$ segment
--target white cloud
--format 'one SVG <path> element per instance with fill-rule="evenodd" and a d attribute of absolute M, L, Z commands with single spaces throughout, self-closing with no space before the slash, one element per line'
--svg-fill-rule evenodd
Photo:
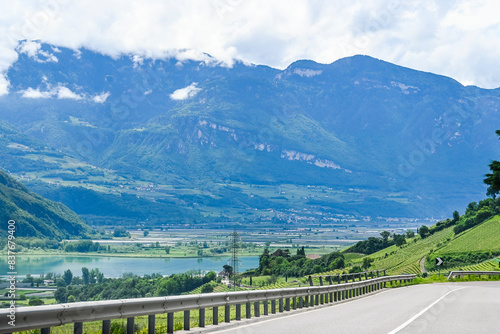
<path fill-rule="evenodd" d="M 197 83 L 193 82 L 192 84 L 186 87 L 176 90 L 171 94 L 170 93 L 170 98 L 173 100 L 184 100 L 192 97 L 196 95 L 202 89 L 197 87 Z"/>
<path fill-rule="evenodd" d="M 19 53 L 23 53 L 28 55 L 30 58 L 34 58 L 38 55 L 37 54 L 41 48 L 41 43 L 40 43 L 36 41 L 24 41 L 20 43 L 18 48 L 17 48 Z"/>
<path fill-rule="evenodd" d="M 366 54 L 405 66 L 450 76 L 464 83 L 472 83 L 485 87 L 500 87 L 500 26 L 498 22 L 498 2 L 494 0 L 475 1 L 471 0 L 431 2 L 422 0 L 408 2 L 399 0 L 353 1 L 261 0 L 249 1 L 235 0 L 200 1 L 196 0 L 177 1 L 173 0 L 142 2 L 131 0 L 93 0 L 81 1 L 53 0 L 46 2 L 31 0 L 10 1 L 8 6 L 3 6 L 0 15 L 0 73 L 4 73 L 17 58 L 16 47 L 18 40 L 35 40 L 76 49 L 84 47 L 110 55 L 131 54 L 138 55 L 136 59 L 175 56 L 180 60 L 195 59 L 213 64 L 220 60 L 231 66 L 234 57 L 249 62 L 284 68 L 297 59 L 311 59 L 319 62 L 330 63 L 340 58 L 357 54 Z M 41 50 L 35 42 L 29 42 L 17 51 L 32 54 L 41 61 L 56 61 L 55 50 Z"/>
<path fill-rule="evenodd" d="M 8 94 L 9 90 L 10 83 L 4 75 L 0 74 L 0 96 L 2 96 Z"/>
<path fill-rule="evenodd" d="M 58 86 L 53 86 L 47 83 L 47 90 L 42 90 L 39 88 L 35 88 L 29 87 L 28 89 L 20 91 L 19 92 L 23 98 L 39 99 L 41 98 L 45 99 L 50 98 L 65 99 L 82 100 L 87 98 L 83 95 L 78 94 L 61 84 L 56 85 Z M 101 99 L 105 99 L 102 95 Z"/>
<path fill-rule="evenodd" d="M 25 90 L 20 92 L 21 93 L 23 98 L 39 99 L 40 98 L 50 98 L 54 95 L 54 91 L 42 91 L 41 92 L 39 88 L 35 89 L 30 87 L 29 88 Z"/>
<path fill-rule="evenodd" d="M 104 103 L 110 95 L 110 92 L 106 92 L 99 95 L 97 95 L 92 98 L 93 102 L 98 103 Z"/>
<path fill-rule="evenodd" d="M 46 51 L 41 50 L 42 46 L 40 42 L 36 41 L 22 41 L 17 48 L 17 51 L 22 54 L 27 54 L 31 58 L 41 63 L 50 62 L 58 62 L 58 58 L 52 54 Z"/>
<path fill-rule="evenodd" d="M 57 91 L 57 98 L 60 99 L 66 99 L 81 100 L 84 98 L 80 95 L 75 93 L 68 88 L 63 86 L 60 86 Z"/>

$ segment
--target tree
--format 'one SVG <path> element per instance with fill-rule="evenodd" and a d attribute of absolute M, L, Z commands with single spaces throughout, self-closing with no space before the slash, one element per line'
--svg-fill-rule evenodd
<path fill-rule="evenodd" d="M 413 238 L 415 235 L 414 231 L 410 230 L 407 230 L 405 233 L 406 238 Z"/>
<path fill-rule="evenodd" d="M 82 276 L 83 284 L 86 285 L 90 284 L 90 272 L 88 268 L 86 267 L 82 267 Z"/>
<path fill-rule="evenodd" d="M 66 283 L 66 285 L 70 285 L 72 281 L 73 277 L 73 275 L 70 269 L 69 269 L 65 271 L 64 270 L 63 278 Z"/>
<path fill-rule="evenodd" d="M 34 306 L 43 305 L 44 303 L 44 301 L 37 297 L 34 297 L 30 299 L 28 303 L 30 306 Z"/>
<path fill-rule="evenodd" d="M 389 236 L 390 238 L 390 232 L 386 231 L 382 231 L 384 232 L 380 232 L 380 234 L 382 237 L 385 243 L 386 241 L 387 243 Z"/>
<path fill-rule="evenodd" d="M 454 222 L 458 222 L 460 218 L 460 215 L 458 211 L 454 211 L 453 214 L 453 220 Z"/>
<path fill-rule="evenodd" d="M 422 239 L 426 237 L 429 233 L 429 229 L 426 225 L 422 225 L 424 226 L 421 226 L 418 232 Z"/>
<path fill-rule="evenodd" d="M 485 174 L 486 178 L 484 179 L 484 183 L 488 185 L 487 192 L 487 196 L 491 196 L 494 200 L 495 199 L 497 194 L 500 193 L 500 162 L 498 161 L 492 161 L 489 165 L 490 169 L 493 173 Z M 496 133 L 499 137 L 500 135 L 500 130 L 497 130 Z"/>
<path fill-rule="evenodd" d="M 223 266 L 224 270 L 228 273 L 229 276 L 231 276 L 233 272 L 233 267 L 227 264 L 226 264 L 224 265 Z"/>
<path fill-rule="evenodd" d="M 65 303 L 67 300 L 67 289 L 64 287 L 59 287 L 54 293 L 54 297 L 57 302 L 60 303 Z"/>
<path fill-rule="evenodd" d="M 368 257 L 364 257 L 366 258 L 363 258 L 363 261 L 362 268 L 366 270 L 367 269 L 371 266 L 371 264 L 374 260 Z"/>
<path fill-rule="evenodd" d="M 406 240 L 404 235 L 396 234 L 394 234 L 393 237 L 395 244 L 399 247 L 406 243 Z"/>
<path fill-rule="evenodd" d="M 147 237 L 149 235 L 149 231 L 148 230 L 144 230 L 143 235 L 145 237 Z"/>
<path fill-rule="evenodd" d="M 165 249 L 164 247 L 166 254 L 169 254 L 171 249 L 171 246 L 165 246 Z"/>

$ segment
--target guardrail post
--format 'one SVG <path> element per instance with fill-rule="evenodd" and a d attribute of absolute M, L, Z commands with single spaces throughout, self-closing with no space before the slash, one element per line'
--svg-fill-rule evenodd
<path fill-rule="evenodd" d="M 133 317 L 129 317 L 128 319 L 127 317 L 127 321 L 126 330 L 127 334 L 134 334 L 134 328 L 135 318 Z"/>
<path fill-rule="evenodd" d="M 297 298 L 295 297 L 293 298 L 292 299 L 292 308 L 295 310 L 297 307 Z"/>
<path fill-rule="evenodd" d="M 337 278 L 338 280 L 338 284 L 341 284 L 341 275 L 339 274 Z"/>
<path fill-rule="evenodd" d="M 251 304 L 252 303 L 248 302 L 246 304 L 246 318 L 249 319 L 251 318 Z"/>
<path fill-rule="evenodd" d="M 204 328 L 205 326 L 205 316 L 206 312 L 205 308 L 200 308 L 199 311 L 199 327 Z"/>
<path fill-rule="evenodd" d="M 386 276 L 386 269 L 384 269 L 383 272 L 383 276 Z"/>
<path fill-rule="evenodd" d="M 241 304 L 236 304 L 236 320 L 241 320 Z"/>
<path fill-rule="evenodd" d="M 259 301 L 255 301 L 254 304 L 254 316 L 256 317 L 260 317 L 260 303 Z"/>
<path fill-rule="evenodd" d="M 290 298 L 286 298 L 285 301 L 285 309 L 286 311 L 290 311 Z"/>
<path fill-rule="evenodd" d="M 320 294 L 320 304 L 324 304 L 325 300 L 325 294 Z"/>
<path fill-rule="evenodd" d="M 153 313 L 152 315 L 148 315 L 148 334 L 155 334 L 155 316 Z"/>
<path fill-rule="evenodd" d="M 103 320 L 102 323 L 102 334 L 110 334 L 110 330 L 111 320 Z"/>
<path fill-rule="evenodd" d="M 279 301 L 279 311 L 281 314 L 284 310 L 284 305 L 283 298 L 280 298 Z"/>
<path fill-rule="evenodd" d="M 264 311 L 264 315 L 266 315 L 266 317 L 269 313 L 269 309 L 268 311 L 269 307 L 268 300 L 264 300 L 263 303 Z"/>
<path fill-rule="evenodd" d="M 82 334 L 83 332 L 83 323 L 81 322 L 75 322 L 74 325 L 74 334 Z"/>
<path fill-rule="evenodd" d="M 366 271 L 365 273 L 365 280 L 369 279 L 368 278 L 368 275 Z"/>
<path fill-rule="evenodd" d="M 51 328 L 49 327 L 45 328 L 42 328 L 41 330 L 41 334 L 50 334 Z"/>
<path fill-rule="evenodd" d="M 319 295 L 315 295 L 314 298 L 314 305 L 319 305 Z"/>
<path fill-rule="evenodd" d="M 213 325 L 218 325 L 219 323 L 219 316 L 218 307 L 213 307 L 213 313 L 212 311 L 213 317 Z"/>
<path fill-rule="evenodd" d="M 230 321 L 231 310 L 230 309 L 230 305 L 225 305 L 224 310 L 224 321 L 227 323 L 231 322 Z"/>
<path fill-rule="evenodd" d="M 184 323 L 183 329 L 186 330 L 190 330 L 190 310 L 185 310 L 184 313 L 183 321 Z M 131 332 L 132 334 L 134 333 L 132 332 Z M 214 320 L 215 322 L 215 319 Z"/>
<path fill-rule="evenodd" d="M 174 332 L 174 312 L 173 314 L 172 312 L 167 314 L 167 334 L 173 334 Z"/>
<path fill-rule="evenodd" d="M 271 313 L 274 314 L 276 313 L 276 300 L 272 299 L 274 300 L 271 300 Z"/>
<path fill-rule="evenodd" d="M 348 283 L 348 275 L 343 275 L 345 279 L 345 283 Z"/>
<path fill-rule="evenodd" d="M 299 309 L 301 309 L 303 308 L 303 297 L 298 297 L 299 299 L 299 307 L 298 305 Z"/>
<path fill-rule="evenodd" d="M 308 281 L 310 286 L 313 286 L 313 283 L 312 276 L 309 276 Z"/>
<path fill-rule="evenodd" d="M 328 276 L 327 278 L 328 278 L 329 285 L 333 285 L 332 278 L 332 276 Z"/>
<path fill-rule="evenodd" d="M 320 286 L 323 286 L 323 279 L 321 275 L 319 278 L 319 282 Z"/>

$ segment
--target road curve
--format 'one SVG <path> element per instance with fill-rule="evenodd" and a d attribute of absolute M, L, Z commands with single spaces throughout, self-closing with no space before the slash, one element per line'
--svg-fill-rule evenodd
<path fill-rule="evenodd" d="M 500 312 L 500 281 L 484 282 L 446 283 L 437 284 L 417 285 L 407 287 L 388 289 L 376 294 L 354 300 L 304 312 L 275 317 L 262 318 L 260 321 L 231 328 L 221 328 L 214 333 L 238 334 L 277 333 L 295 334 L 314 333 L 366 333 L 373 334 L 382 333 L 386 334 L 429 333 L 500 333 L 500 323 L 498 319 Z"/>

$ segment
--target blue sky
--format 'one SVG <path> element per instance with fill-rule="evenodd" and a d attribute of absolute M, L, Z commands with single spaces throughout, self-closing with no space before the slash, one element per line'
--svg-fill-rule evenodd
<path fill-rule="evenodd" d="M 7 94 L 9 83 L 5 73 L 18 56 L 18 40 L 35 40 L 76 49 L 83 47 L 114 56 L 124 53 L 156 58 L 174 56 L 181 58 L 202 59 L 205 51 L 230 66 L 233 59 L 240 59 L 246 62 L 284 68 L 297 59 L 310 59 L 324 63 L 330 63 L 340 58 L 357 54 L 365 54 L 411 68 L 450 76 L 464 84 L 472 84 L 486 88 L 500 87 L 500 20 L 500 3 L 495 1 L 419 1 L 385 0 L 364 1 L 354 0 L 283 0 L 266 1 L 222 0 L 143 0 L 139 1 L 123 0 L 0 0 L 0 94 Z"/>

